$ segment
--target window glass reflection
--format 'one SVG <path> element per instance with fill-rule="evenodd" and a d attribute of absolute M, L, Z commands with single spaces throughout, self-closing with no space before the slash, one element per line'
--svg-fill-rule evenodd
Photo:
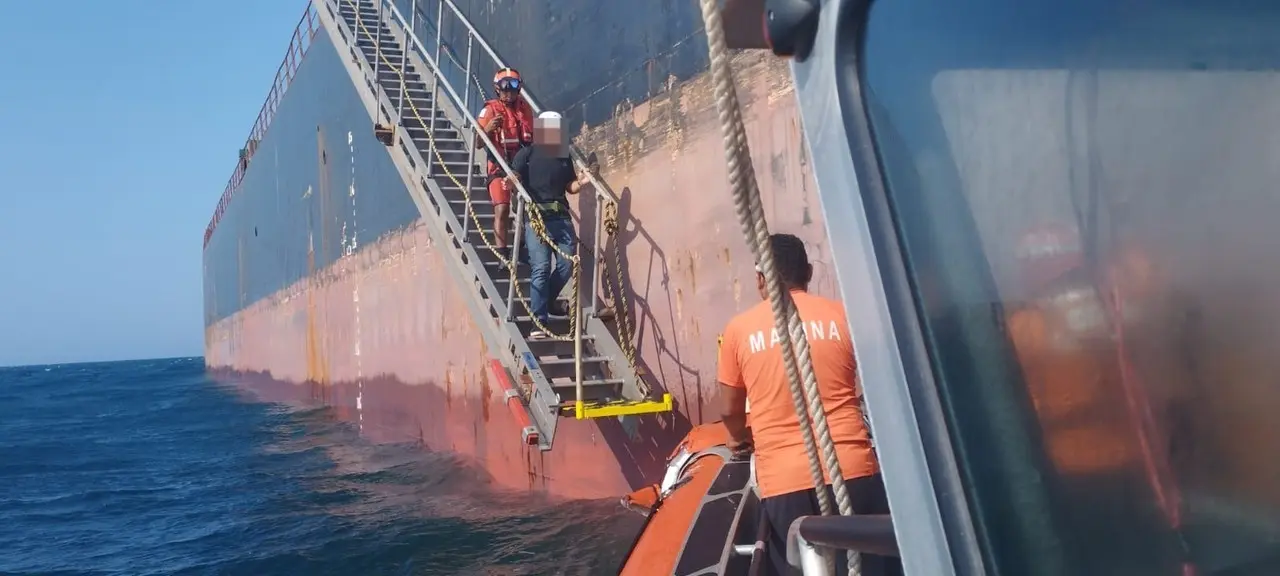
<path fill-rule="evenodd" d="M 875 2 L 865 45 L 866 94 L 883 166 L 942 372 L 942 385 L 954 392 L 988 385 L 964 380 L 976 372 L 947 368 L 1003 360 L 1026 403 L 1029 436 L 1042 463 L 1047 510 L 988 500 L 980 504 L 1010 525 L 1026 526 L 1026 514 L 1051 524 L 1072 574 L 1280 574 L 1280 312 L 1280 34 L 1280 10 L 1264 2 L 970 2 L 961 7 L 929 0 Z M 993 304 L 1007 354 L 996 354 L 973 333 L 949 325 L 973 316 L 962 312 Z M 959 411 L 954 426 L 987 426 Z M 984 289 L 971 280 L 974 268 L 990 272 Z M 986 458 L 982 446 L 959 446 L 972 459 Z M 1055 573 L 1023 557 L 1023 569 Z M 960 336 L 943 343 L 941 332 Z"/>

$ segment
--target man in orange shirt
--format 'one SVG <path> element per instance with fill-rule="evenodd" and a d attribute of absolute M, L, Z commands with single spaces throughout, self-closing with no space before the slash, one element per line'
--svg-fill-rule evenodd
<path fill-rule="evenodd" d="M 772 526 L 767 552 L 773 574 L 789 574 L 784 551 L 787 531 L 797 517 L 820 514 L 801 433 L 790 390 L 763 275 L 757 269 L 757 284 L 763 302 L 734 317 L 725 329 L 719 355 L 718 371 L 723 407 L 723 420 L 731 438 L 729 448 L 738 454 L 755 450 L 757 483 L 763 511 Z M 840 302 L 807 293 L 813 270 L 802 241 L 791 234 L 773 234 L 770 239 L 777 269 L 802 319 L 830 431 L 855 513 L 882 514 L 889 512 L 878 464 L 863 417 L 854 356 L 845 310 Z M 872 576 L 903 573 L 900 560 L 863 554 L 863 575 Z M 750 429 L 745 405 L 750 401 Z M 843 574 L 844 554 L 837 554 L 841 567 Z"/>

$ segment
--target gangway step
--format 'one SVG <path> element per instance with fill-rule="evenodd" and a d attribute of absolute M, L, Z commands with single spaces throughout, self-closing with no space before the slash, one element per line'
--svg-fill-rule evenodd
<path fill-rule="evenodd" d="M 553 406 L 563 415 L 571 415 L 578 419 L 589 419 L 630 416 L 671 412 L 674 408 L 673 397 L 668 393 L 664 393 L 659 401 L 649 399 L 633 401 L 629 400 L 584 401 L 580 403 L 572 401 L 562 403 Z"/>
<path fill-rule="evenodd" d="M 451 147 L 460 146 L 465 147 L 467 143 L 460 139 L 458 133 L 450 124 L 436 126 L 433 139 L 427 139 L 425 131 L 419 131 L 419 135 L 415 138 L 415 142 L 421 144 L 419 151 L 425 153 L 430 151 L 424 147 L 433 141 L 439 144 L 446 144 Z M 410 109 L 404 114 L 405 129 L 417 126 L 417 120 Z M 422 96 L 415 96 L 421 103 Z M 482 151 L 477 151 L 477 158 L 481 155 Z M 426 96 L 428 105 L 430 96 Z M 441 183 L 442 187 L 448 181 Z M 420 111 L 423 105 L 419 104 Z"/>
<path fill-rule="evenodd" d="M 552 316 L 547 320 L 542 323 L 553 329 L 560 328 L 567 329 L 569 325 L 569 318 L 566 316 Z M 527 324 L 533 326 L 533 317 L 526 314 L 519 314 L 512 319 L 518 324 L 523 325 Z M 518 309 L 523 309 L 523 304 Z"/>
<path fill-rule="evenodd" d="M 564 376 L 550 379 L 552 387 L 557 393 L 568 396 L 572 396 L 576 388 L 576 384 L 572 376 Z M 583 383 L 584 389 L 589 388 L 596 390 L 606 387 L 617 387 L 623 384 L 624 380 L 620 378 L 594 378 L 592 379 L 584 379 Z"/>
<path fill-rule="evenodd" d="M 526 341 L 531 347 L 536 345 L 541 349 L 550 348 L 561 345 L 567 345 L 570 349 L 570 354 L 574 342 L 561 340 L 553 337 L 542 335 L 536 336 L 527 336 Z M 581 336 L 584 343 L 590 343 L 594 341 L 595 337 L 593 334 L 585 333 Z M 542 355 L 562 355 L 565 353 L 544 351 Z"/>
<path fill-rule="evenodd" d="M 540 366 L 558 365 L 562 365 L 566 364 L 571 365 L 575 364 L 573 356 L 554 356 L 556 357 L 539 358 L 538 362 Z M 583 358 L 583 364 L 594 363 L 602 363 L 611 360 L 606 356 L 591 356 Z"/>

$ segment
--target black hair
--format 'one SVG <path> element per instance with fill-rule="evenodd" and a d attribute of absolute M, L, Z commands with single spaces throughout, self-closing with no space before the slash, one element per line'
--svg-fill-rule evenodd
<path fill-rule="evenodd" d="M 770 235 L 770 242 L 772 249 L 775 267 L 783 283 L 789 288 L 806 288 L 811 281 L 813 269 L 808 257 L 804 242 L 796 236 L 791 234 L 776 233 Z"/>

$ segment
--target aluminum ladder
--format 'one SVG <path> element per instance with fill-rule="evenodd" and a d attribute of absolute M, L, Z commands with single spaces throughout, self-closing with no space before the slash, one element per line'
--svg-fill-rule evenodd
<path fill-rule="evenodd" d="M 483 94 L 467 78 L 475 78 L 471 65 L 473 51 L 486 53 L 498 68 L 504 65 L 450 1 L 433 0 L 435 30 L 446 15 L 458 19 L 467 31 L 467 64 L 461 67 L 462 95 L 441 69 L 441 52 L 452 55 L 439 39 L 426 46 L 412 30 L 424 20 L 427 0 L 410 2 L 408 17 L 391 0 L 314 0 L 324 28 L 340 53 L 345 51 L 347 69 L 368 107 L 378 138 L 385 143 L 438 247 L 447 253 L 445 258 L 492 353 L 497 355 L 509 381 L 503 384 L 507 402 L 523 426 L 523 440 L 550 451 L 559 418 L 627 417 L 673 410 L 671 394 L 653 397 L 631 360 L 606 324 L 595 315 L 598 273 L 579 291 L 591 290 L 591 306 L 560 299 L 585 319 L 574 339 L 530 338 L 534 325 L 512 283 L 512 276 L 498 257 L 487 247 L 475 225 L 477 219 L 491 237 L 494 211 L 488 197 L 482 161 L 485 152 L 474 147 L 475 122 L 467 111 L 467 101 Z M 527 298 L 530 284 L 527 265 L 519 265 L 515 278 L 520 292 Z M 527 195 L 523 190 L 513 201 L 515 217 L 521 217 Z M 571 323 L 566 319 L 553 319 L 548 327 L 562 335 Z M 595 178 L 598 196 L 609 189 Z M 598 255 L 601 246 L 598 240 L 590 255 Z M 579 247 L 583 260 L 589 256 Z M 518 235 L 508 245 L 520 242 Z"/>

